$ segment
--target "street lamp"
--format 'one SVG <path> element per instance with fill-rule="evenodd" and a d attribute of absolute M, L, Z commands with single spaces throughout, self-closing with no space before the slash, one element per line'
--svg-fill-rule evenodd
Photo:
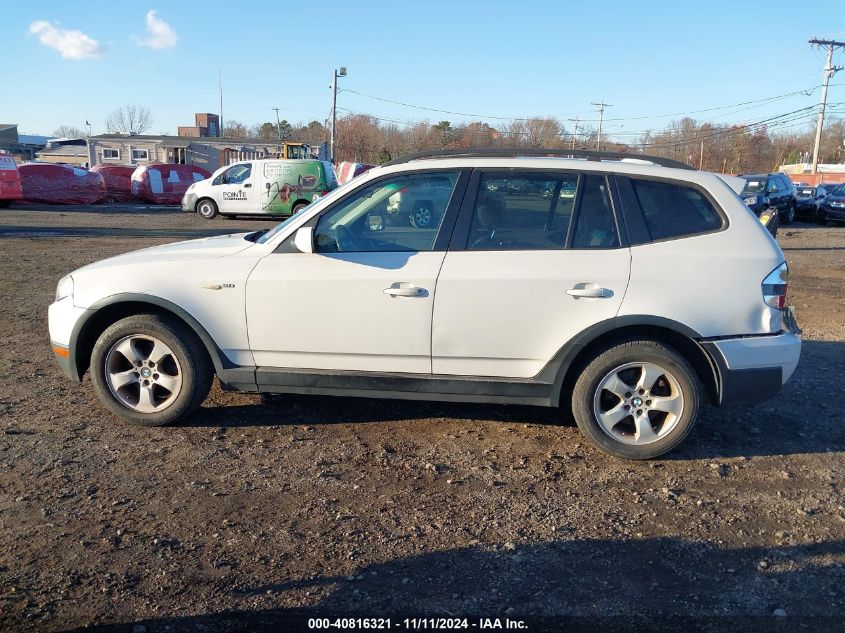
<path fill-rule="evenodd" d="M 335 157 L 336 120 L 337 78 L 347 76 L 347 67 L 340 67 L 339 69 L 335 69 L 333 73 L 333 80 L 330 87 L 333 93 L 333 97 L 332 116 L 330 134 L 330 160 L 334 163 Z"/>

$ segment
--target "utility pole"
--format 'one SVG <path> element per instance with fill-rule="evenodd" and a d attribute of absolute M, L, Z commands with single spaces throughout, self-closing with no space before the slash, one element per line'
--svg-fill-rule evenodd
<path fill-rule="evenodd" d="M 279 118 L 279 108 L 277 107 L 273 107 L 275 108 L 271 108 L 275 111 L 276 115 L 277 125 L 277 135 L 279 140 L 283 139 L 282 138 L 280 123 Z"/>
<path fill-rule="evenodd" d="M 822 46 L 826 46 L 828 50 L 827 60 L 823 73 L 823 80 L 819 116 L 816 129 L 813 154 L 812 169 L 811 173 L 816 174 L 817 170 L 821 136 L 824 120 L 828 87 L 830 78 L 838 71 L 843 69 L 841 66 L 833 66 L 832 59 L 834 49 L 838 47 L 845 48 L 845 42 L 830 40 L 822 40 L 815 38 L 808 40 L 810 44 Z"/>
<path fill-rule="evenodd" d="M 219 137 L 223 139 L 223 97 L 222 74 L 222 70 L 219 70 L 219 82 L 220 104 L 220 110 Z"/>
<path fill-rule="evenodd" d="M 702 139 L 700 146 L 700 157 L 699 170 L 703 170 L 704 150 L 704 142 Z"/>
<path fill-rule="evenodd" d="M 347 75 L 347 71 L 346 67 L 340 67 L 340 69 L 335 69 L 333 73 L 333 79 L 331 87 L 333 94 L 331 127 L 330 130 L 330 159 L 333 163 L 335 159 L 336 122 L 337 78 L 342 77 Z"/>
<path fill-rule="evenodd" d="M 601 150 L 601 140 L 603 121 L 603 114 L 606 107 L 612 107 L 612 104 L 607 104 L 602 101 L 601 103 L 591 102 L 591 105 L 598 106 L 600 115 L 596 145 L 596 150 Z"/>
<path fill-rule="evenodd" d="M 578 115 L 573 119 L 567 119 L 570 121 L 574 122 L 574 130 L 571 141 L 571 149 L 575 149 L 576 145 L 578 132 L 579 122 L 579 117 Z"/>

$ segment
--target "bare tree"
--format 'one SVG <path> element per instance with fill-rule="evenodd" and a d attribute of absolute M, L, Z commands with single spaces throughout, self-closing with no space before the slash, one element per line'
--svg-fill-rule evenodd
<path fill-rule="evenodd" d="M 53 132 L 53 136 L 57 138 L 83 138 L 87 135 L 84 131 L 77 127 L 66 125 L 61 125 Z"/>
<path fill-rule="evenodd" d="M 141 134 L 151 128 L 152 124 L 152 119 L 149 108 L 137 105 L 127 105 L 113 110 L 106 121 L 106 128 L 109 133 L 118 134 Z"/>
<path fill-rule="evenodd" d="M 249 130 L 245 124 L 235 120 L 231 119 L 228 120 L 223 128 L 223 137 L 233 139 L 243 139 L 249 137 Z"/>

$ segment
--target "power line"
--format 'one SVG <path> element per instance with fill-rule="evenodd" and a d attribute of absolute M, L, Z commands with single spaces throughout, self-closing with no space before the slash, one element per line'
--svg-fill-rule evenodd
<path fill-rule="evenodd" d="M 762 105 L 768 103 L 798 95 L 810 96 L 822 85 L 820 84 L 812 87 L 774 96 L 753 100 L 745 101 L 728 105 L 705 108 L 691 111 L 667 113 L 633 117 L 625 117 L 605 118 L 604 121 L 628 121 L 643 120 L 681 116 L 711 112 L 756 104 Z M 513 121 L 526 121 L 536 117 L 518 117 L 484 114 L 462 112 L 439 108 L 430 107 L 372 95 L 351 89 L 344 89 L 339 91 L 355 94 L 369 99 L 421 110 L 474 118 Z M 582 123 L 598 122 L 598 119 L 580 119 Z M 580 115 L 577 111 L 565 114 Z M 835 85 L 845 85 L 845 84 L 831 84 Z"/>
<path fill-rule="evenodd" d="M 665 144 L 658 144 L 642 143 L 637 146 L 642 148 L 646 147 L 650 148 L 675 147 L 679 145 L 717 138 L 723 136 L 736 135 L 764 125 L 802 112 L 806 112 L 814 108 L 814 106 L 808 106 L 790 112 L 760 120 L 755 122 L 738 126 L 733 126 L 726 130 L 719 130 L 707 135 L 690 137 L 682 140 L 673 141 Z M 790 122 L 796 119 L 786 119 L 786 122 Z"/>

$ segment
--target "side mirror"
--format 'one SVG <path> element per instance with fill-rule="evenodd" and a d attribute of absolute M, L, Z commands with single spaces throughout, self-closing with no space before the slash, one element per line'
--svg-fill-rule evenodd
<path fill-rule="evenodd" d="M 271 184 L 270 182 L 266 182 L 265 185 L 266 190 L 269 191 L 271 188 Z"/>
<path fill-rule="evenodd" d="M 313 227 L 301 227 L 296 233 L 293 240 L 295 248 L 301 252 L 310 254 L 314 252 L 314 231 Z"/>

